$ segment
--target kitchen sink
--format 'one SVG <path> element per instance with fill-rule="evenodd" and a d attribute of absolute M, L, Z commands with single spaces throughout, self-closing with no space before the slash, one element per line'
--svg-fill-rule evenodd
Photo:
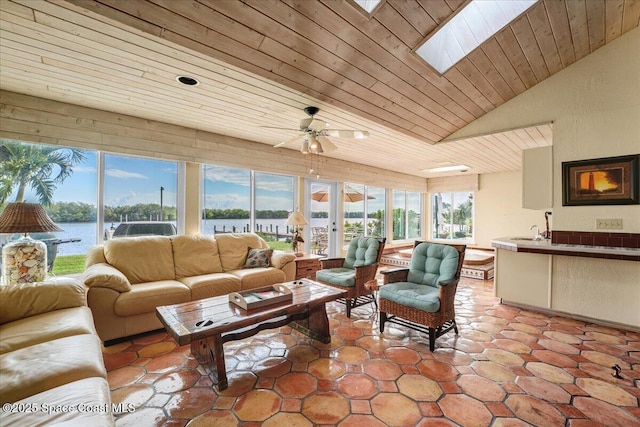
<path fill-rule="evenodd" d="M 512 240 L 519 241 L 537 241 L 533 238 L 529 237 L 514 237 L 510 239 Z"/>

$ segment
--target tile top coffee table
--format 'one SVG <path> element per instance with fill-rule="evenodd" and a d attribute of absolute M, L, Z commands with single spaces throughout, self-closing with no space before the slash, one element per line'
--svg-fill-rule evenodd
<path fill-rule="evenodd" d="M 220 391 L 228 387 L 224 357 L 223 344 L 230 341 L 243 339 L 256 334 L 262 330 L 276 328 L 289 324 L 293 328 L 316 340 L 326 343 L 330 342 L 329 322 L 325 307 L 325 303 L 347 296 L 346 292 L 308 279 L 284 283 L 292 292 L 292 300 L 274 304 L 252 310 L 245 310 L 231 302 L 227 295 L 173 305 L 156 307 L 156 314 L 168 332 L 179 345 L 190 344 L 192 353 L 205 368 Z"/>

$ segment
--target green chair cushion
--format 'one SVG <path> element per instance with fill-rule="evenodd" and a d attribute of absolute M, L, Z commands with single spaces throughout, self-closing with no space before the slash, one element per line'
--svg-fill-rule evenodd
<path fill-rule="evenodd" d="M 352 269 L 356 267 L 372 264 L 376 262 L 380 243 L 376 238 L 355 237 L 350 243 L 343 266 L 343 267 Z"/>
<path fill-rule="evenodd" d="M 351 268 L 342 268 L 332 268 L 328 269 L 320 270 L 316 272 L 316 279 L 320 281 L 343 287 L 355 287 L 355 270 Z"/>
<path fill-rule="evenodd" d="M 418 245 L 414 248 L 412 256 L 407 280 L 412 283 L 437 287 L 438 282 L 451 279 L 455 277 L 458 267 L 459 253 L 454 247 L 446 245 L 425 242 Z"/>
<path fill-rule="evenodd" d="M 402 305 L 412 307 L 422 311 L 434 313 L 438 311 L 440 307 L 439 292 L 438 288 L 423 284 L 419 284 L 408 282 L 394 282 L 381 287 L 379 293 L 379 297 Z"/>

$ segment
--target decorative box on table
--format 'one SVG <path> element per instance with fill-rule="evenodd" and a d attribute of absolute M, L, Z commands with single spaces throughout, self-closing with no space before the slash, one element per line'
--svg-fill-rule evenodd
<path fill-rule="evenodd" d="M 234 292 L 229 294 L 229 301 L 239 306 L 244 309 L 249 310 L 287 301 L 292 301 L 293 296 L 291 290 L 287 287 L 281 284 L 275 284 L 273 285 L 240 292 Z"/>

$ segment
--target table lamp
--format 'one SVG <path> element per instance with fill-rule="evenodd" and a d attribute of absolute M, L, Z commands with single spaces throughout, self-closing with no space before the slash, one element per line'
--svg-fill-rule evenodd
<path fill-rule="evenodd" d="M 304 243 L 299 231 L 299 227 L 302 226 L 307 225 L 308 223 L 302 214 L 298 210 L 290 215 L 284 225 L 290 226 L 294 226 L 294 233 L 292 243 L 292 247 L 295 254 L 298 257 L 303 255 L 303 253 L 298 251 L 298 247 L 299 243 Z"/>
<path fill-rule="evenodd" d="M 64 231 L 50 219 L 41 205 L 37 203 L 16 203 L 8 203 L 0 217 L 0 233 L 22 233 L 23 235 L 20 239 L 7 243 L 2 249 L 2 275 L 5 285 L 41 281 L 46 279 L 47 273 L 47 247 L 42 241 L 34 240 L 29 236 L 29 232 L 43 232 Z"/>

